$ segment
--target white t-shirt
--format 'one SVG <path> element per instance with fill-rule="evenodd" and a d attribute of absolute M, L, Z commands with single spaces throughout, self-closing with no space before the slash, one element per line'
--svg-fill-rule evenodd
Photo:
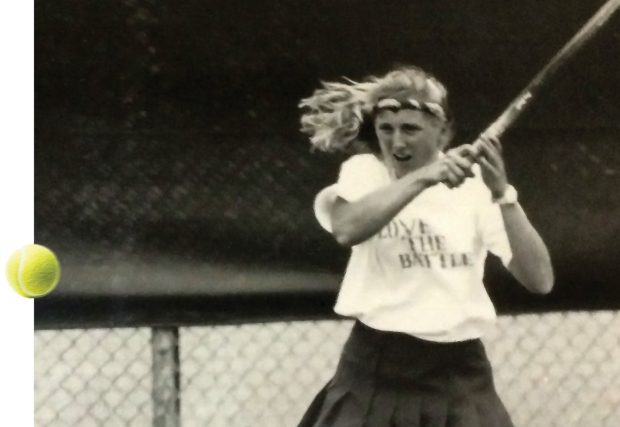
<path fill-rule="evenodd" d="M 479 169 L 474 168 L 475 176 L 453 190 L 440 183 L 423 191 L 406 206 L 379 232 L 367 240 L 353 247 L 334 310 L 344 316 L 354 317 L 373 328 L 410 334 L 423 339 L 445 342 L 459 341 L 481 337 L 495 322 L 495 309 L 483 285 L 484 265 L 488 250 L 500 257 L 506 267 L 512 256 L 499 206 L 492 203 L 490 192 L 481 179 Z M 338 182 L 322 190 L 315 199 L 315 214 L 322 227 L 331 232 L 331 209 L 338 196 L 351 203 L 375 190 L 390 183 L 389 171 L 374 154 L 354 155 L 342 164 Z"/>

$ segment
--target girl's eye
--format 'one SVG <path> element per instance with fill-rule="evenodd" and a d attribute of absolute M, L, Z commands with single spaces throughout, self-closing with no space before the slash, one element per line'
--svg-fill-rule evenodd
<path fill-rule="evenodd" d="M 403 125 L 403 131 L 407 132 L 408 133 L 414 133 L 422 129 L 421 128 L 421 127 L 417 125 L 408 124 L 404 124 L 406 125 Z"/>
<path fill-rule="evenodd" d="M 384 133 L 389 133 L 393 131 L 393 127 L 387 124 L 383 124 L 379 126 L 379 130 Z"/>

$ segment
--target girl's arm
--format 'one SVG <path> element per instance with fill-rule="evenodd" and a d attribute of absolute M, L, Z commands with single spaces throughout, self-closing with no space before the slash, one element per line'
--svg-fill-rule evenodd
<path fill-rule="evenodd" d="M 544 294 L 549 293 L 552 289 L 554 281 L 554 275 L 548 250 L 542 239 L 528 219 L 519 203 L 501 205 L 501 210 L 513 256 L 508 266 L 509 270 L 517 280 L 532 292 Z"/>
<path fill-rule="evenodd" d="M 412 200 L 428 187 L 444 182 L 451 187 L 459 186 L 471 173 L 472 161 L 460 154 L 470 148 L 462 146 L 430 164 L 406 175 L 392 182 L 388 185 L 372 192 L 358 200 L 350 202 L 338 197 L 332 208 L 331 215 L 332 233 L 338 243 L 344 246 L 354 246 L 368 239 L 381 230 L 401 210 Z"/>
<path fill-rule="evenodd" d="M 518 281 L 530 291 L 543 294 L 551 291 L 554 281 L 554 274 L 548 250 L 542 239 L 527 217 L 519 203 L 501 204 L 500 207 L 507 235 L 513 256 L 508 266 L 509 270 Z M 479 158 L 483 179 L 491 191 L 494 197 L 502 197 L 508 186 L 504 163 L 501 153 L 501 144 L 497 138 L 482 139 L 482 152 L 483 156 Z"/>

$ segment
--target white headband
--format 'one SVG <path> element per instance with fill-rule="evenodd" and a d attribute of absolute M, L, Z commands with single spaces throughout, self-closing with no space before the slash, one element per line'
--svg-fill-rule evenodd
<path fill-rule="evenodd" d="M 444 121 L 446 120 L 446 115 L 444 110 L 440 104 L 432 102 L 422 102 L 412 98 L 409 98 L 402 102 L 393 98 L 385 98 L 378 101 L 374 109 L 395 109 L 410 108 L 425 111 L 435 116 Z"/>

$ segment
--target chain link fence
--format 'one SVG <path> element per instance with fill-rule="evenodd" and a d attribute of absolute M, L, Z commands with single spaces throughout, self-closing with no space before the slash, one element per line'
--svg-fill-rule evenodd
<path fill-rule="evenodd" d="M 152 418 L 151 399 L 152 380 L 151 375 L 150 330 L 146 328 L 108 329 L 37 331 L 35 335 L 35 386 L 36 426 L 111 426 L 130 425 L 149 426 Z"/>
<path fill-rule="evenodd" d="M 231 326 L 187 327 L 178 328 L 178 366 L 154 365 L 152 345 L 156 329 L 144 328 L 41 330 L 35 333 L 35 418 L 37 426 L 58 427 L 81 426 L 155 426 L 153 379 L 164 370 L 176 370 L 180 378 L 179 388 L 180 424 L 185 427 L 286 427 L 296 425 L 310 401 L 335 370 L 339 353 L 352 325 L 350 321 L 295 321 Z M 484 340 L 495 371 L 496 385 L 517 426 L 538 427 L 560 426 L 617 427 L 620 420 L 620 312 L 599 311 L 500 316 L 497 329 Z"/>

